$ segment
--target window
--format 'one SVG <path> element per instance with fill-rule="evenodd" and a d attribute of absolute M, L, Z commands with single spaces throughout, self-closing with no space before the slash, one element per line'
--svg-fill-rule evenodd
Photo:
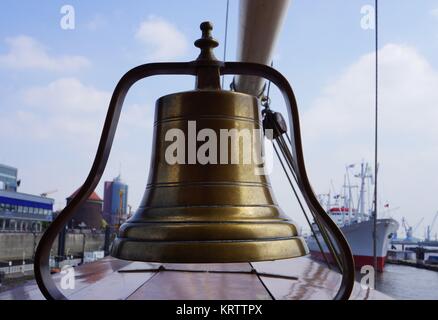
<path fill-rule="evenodd" d="M 23 206 L 18 206 L 18 211 L 19 213 L 23 213 Z"/>
<path fill-rule="evenodd" d="M 23 213 L 28 213 L 29 212 L 29 208 L 27 207 L 23 207 Z"/>

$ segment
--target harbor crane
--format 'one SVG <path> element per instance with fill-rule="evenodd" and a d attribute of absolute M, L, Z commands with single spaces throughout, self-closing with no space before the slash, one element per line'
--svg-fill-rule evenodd
<path fill-rule="evenodd" d="M 40 194 L 41 197 L 46 197 L 51 194 L 55 193 L 59 190 L 55 189 L 53 190 L 47 191 Z"/>
<path fill-rule="evenodd" d="M 434 227 L 436 221 L 438 217 L 438 211 L 437 211 L 433 219 L 431 224 L 427 226 L 426 233 L 426 241 L 431 241 L 431 233 Z"/>
<path fill-rule="evenodd" d="M 420 226 L 424 219 L 424 217 L 422 217 L 418 223 L 413 227 L 409 225 L 405 217 L 403 217 L 402 220 L 402 225 L 405 230 L 406 236 L 406 240 L 414 240 L 413 234 L 418 228 Z"/>

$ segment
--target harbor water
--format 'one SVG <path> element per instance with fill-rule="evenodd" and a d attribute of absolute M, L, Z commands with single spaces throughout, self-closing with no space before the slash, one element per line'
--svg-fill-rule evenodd
<path fill-rule="evenodd" d="M 376 289 L 395 299 L 399 299 L 408 300 L 412 299 L 416 300 L 420 299 L 433 300 L 438 300 L 438 272 L 424 269 L 419 269 L 414 267 L 390 264 L 385 264 L 385 272 L 377 274 Z"/>

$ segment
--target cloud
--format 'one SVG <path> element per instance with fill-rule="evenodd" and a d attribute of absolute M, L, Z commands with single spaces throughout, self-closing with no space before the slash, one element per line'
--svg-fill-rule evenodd
<path fill-rule="evenodd" d="M 154 109 L 148 106 L 137 104 L 130 104 L 124 109 L 121 118 L 121 126 L 131 129 L 153 129 Z"/>
<path fill-rule="evenodd" d="M 87 29 L 91 30 L 92 31 L 96 31 L 105 27 L 108 25 L 108 21 L 107 20 L 104 16 L 100 14 L 96 14 L 91 20 L 90 19 L 86 25 Z"/>
<path fill-rule="evenodd" d="M 82 183 L 88 172 L 97 148 L 106 115 L 111 93 L 87 84 L 76 78 L 59 78 L 43 86 L 35 86 L 16 93 L 16 105 L 12 109 L 0 108 L 0 143 L 8 152 L 0 155 L 0 162 L 9 163 L 19 167 L 24 183 L 20 191 L 37 194 L 55 186 L 60 191 L 54 195 L 57 202 L 56 207 L 64 206 L 66 196 L 70 194 Z M 104 179 L 112 179 L 118 172 L 119 162 L 123 165 L 123 175 L 137 187 L 137 193 L 131 192 L 130 201 L 136 196 L 136 201 L 141 199 L 141 191 L 145 185 L 147 170 L 139 170 L 149 158 L 150 145 L 154 107 L 127 102 L 123 108 Z M 101 183 L 98 188 L 99 194 L 103 194 Z"/>
<path fill-rule="evenodd" d="M 379 52 L 379 160 L 380 164 L 379 177 L 379 192 L 381 197 L 391 202 L 393 207 L 400 206 L 399 219 L 404 215 L 414 220 L 419 211 L 425 215 L 432 214 L 436 209 L 435 199 L 438 188 L 438 177 L 435 172 L 438 161 L 438 89 L 438 73 L 416 49 L 407 45 L 391 43 L 384 46 Z M 348 163 L 359 162 L 363 159 L 373 162 L 374 116 L 374 52 L 363 56 L 345 70 L 328 85 L 320 95 L 302 115 L 303 141 L 305 156 L 308 161 L 309 174 L 318 192 L 327 192 L 331 178 L 338 179 L 335 183 L 336 187 L 342 185 L 343 168 Z"/>
<path fill-rule="evenodd" d="M 106 109 L 110 99 L 110 93 L 84 84 L 76 78 L 60 78 L 44 86 L 34 86 L 19 92 L 19 106 L 17 111 L 7 117 L 15 128 L 9 128 L 28 141 L 43 141 L 69 144 L 74 143 L 78 145 L 95 145 L 103 124 Z"/>
<path fill-rule="evenodd" d="M 72 113 L 90 113 L 103 110 L 109 101 L 110 96 L 109 92 L 101 91 L 91 86 L 87 86 L 81 83 L 78 79 L 70 77 L 71 78 L 61 78 L 52 82 L 45 86 L 32 87 L 23 92 L 23 99 L 26 104 L 30 106 L 40 106 L 53 112 L 53 111 L 71 114 Z"/>
<path fill-rule="evenodd" d="M 55 140 L 62 143 L 74 143 L 78 145 L 86 145 L 94 148 L 98 141 L 111 97 L 111 93 L 83 83 L 77 78 L 70 77 L 58 79 L 44 86 L 37 86 L 28 88 L 20 93 L 21 108 L 11 115 L 0 115 L 5 121 L 0 121 L 0 126 L 10 132 L 17 132 L 26 139 L 37 141 L 45 140 L 53 144 Z M 139 104 L 126 104 L 124 108 L 120 119 L 119 132 L 121 131 L 122 138 L 128 137 L 133 130 L 152 127 L 153 109 Z"/>
<path fill-rule="evenodd" d="M 433 125 L 438 117 L 438 110 L 436 106 L 438 102 L 438 73 L 414 48 L 404 45 L 388 44 L 379 51 L 379 69 L 380 79 L 379 87 L 380 115 L 382 119 L 382 130 L 386 135 L 401 134 L 422 134 L 428 137 L 432 134 L 438 134 L 438 127 Z M 331 138 L 345 136 L 354 133 L 368 133 L 373 122 L 374 90 L 374 53 L 361 57 L 358 62 L 349 67 L 345 72 L 330 85 L 325 88 L 323 94 L 318 97 L 305 115 L 307 122 L 307 137 L 317 139 L 330 131 Z"/>
<path fill-rule="evenodd" d="M 3 67 L 15 69 L 32 69 L 52 71 L 74 71 L 89 66 L 90 62 L 85 57 L 79 56 L 66 56 L 53 57 L 49 55 L 46 48 L 40 43 L 32 37 L 23 35 L 5 39 L 9 50 L 6 54 L 0 55 L 0 67 Z"/>
<path fill-rule="evenodd" d="M 177 27 L 160 17 L 150 16 L 147 20 L 142 22 L 136 32 L 135 37 L 139 42 L 145 45 L 148 52 L 148 58 L 154 60 L 164 60 L 177 58 L 185 54 L 188 48 L 188 42 L 185 36 Z"/>

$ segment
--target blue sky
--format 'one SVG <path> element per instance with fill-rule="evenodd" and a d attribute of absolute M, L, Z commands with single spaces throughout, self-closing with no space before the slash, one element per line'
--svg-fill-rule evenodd
<path fill-rule="evenodd" d="M 129 69 L 139 64 L 160 60 L 183 61 L 195 58 L 198 50 L 191 45 L 199 36 L 199 23 L 208 19 L 214 23 L 214 35 L 222 44 L 216 51 L 218 58 L 223 56 L 226 1 L 49 1 L 7 1 L 3 1 L 0 16 L 0 162 L 18 167 L 23 192 L 36 193 L 58 189 L 53 195 L 58 209 L 64 206 L 66 197 L 82 183 L 91 165 L 110 95 L 119 78 Z M 357 0 L 292 0 L 274 56 L 275 67 L 288 77 L 295 90 L 302 120 L 304 145 L 309 174 L 317 192 L 327 192 L 332 178 L 337 189 L 342 183 L 345 164 L 373 160 L 373 63 L 374 35 L 372 30 L 363 30 L 360 25 L 362 7 L 373 2 Z M 403 215 L 413 224 L 423 216 L 429 223 L 438 206 L 435 200 L 438 188 L 436 164 L 438 160 L 437 126 L 438 44 L 438 1 L 380 0 L 381 107 L 381 201 L 401 208 L 391 213 L 399 221 Z M 151 148 L 153 107 L 155 99 L 164 94 L 193 88 L 193 79 L 186 77 L 163 77 L 141 82 L 132 89 L 125 106 L 104 180 L 112 179 L 121 170 L 123 178 L 130 186 L 130 203 L 135 209 L 144 190 Z M 303 220 L 290 194 L 281 187 L 285 181 L 277 169 L 272 178 L 277 197 L 287 214 L 303 224 Z M 238 11 L 238 1 L 230 0 L 230 9 L 227 60 L 235 60 Z M 67 3 L 75 8 L 75 30 L 64 30 L 60 27 L 61 7 Z M 274 89 L 272 97 L 273 107 L 284 112 L 282 101 Z M 102 195 L 102 185 L 96 190 Z"/>

